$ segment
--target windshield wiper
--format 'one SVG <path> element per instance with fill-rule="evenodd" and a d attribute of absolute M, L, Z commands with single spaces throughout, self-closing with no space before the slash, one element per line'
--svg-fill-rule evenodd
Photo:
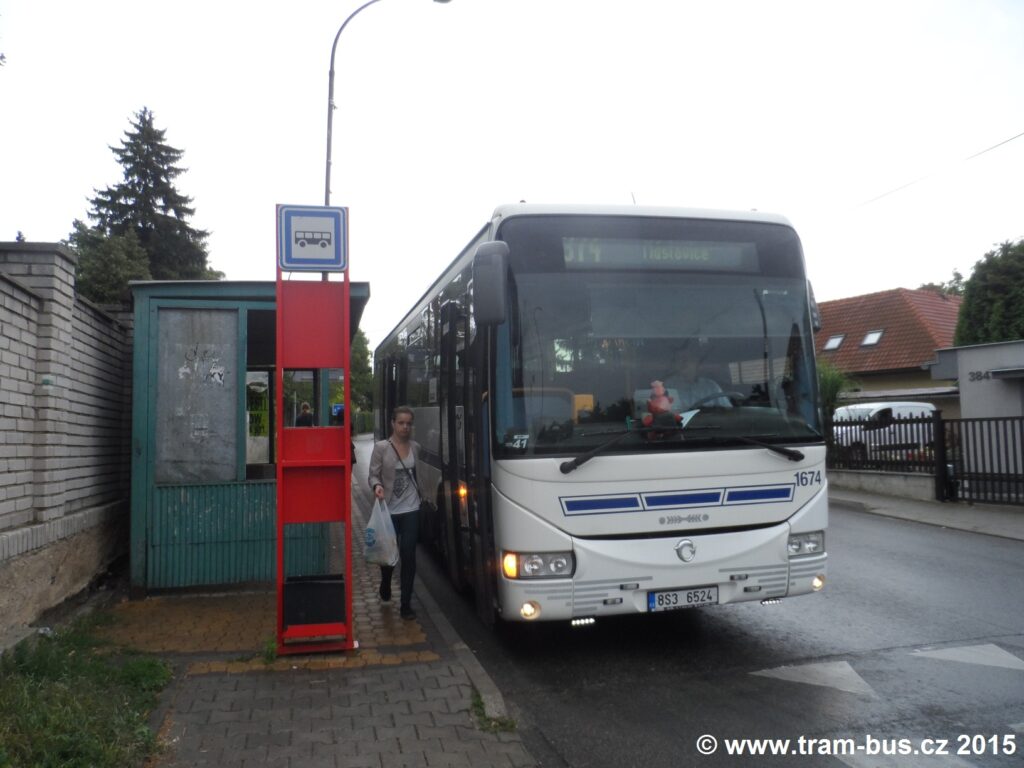
<path fill-rule="evenodd" d="M 611 439 L 576 457 L 562 463 L 559 468 L 563 474 L 567 474 L 601 453 L 615 446 L 626 437 L 633 434 L 656 433 L 663 433 L 676 430 L 681 433 L 685 429 L 689 431 L 697 430 L 718 429 L 718 426 L 699 426 L 686 428 L 682 426 L 667 427 L 661 426 L 632 428 L 616 435 Z"/>
<path fill-rule="evenodd" d="M 719 444 L 726 444 L 732 441 L 740 442 L 767 449 L 786 457 L 792 461 L 802 461 L 805 457 L 804 453 L 799 450 L 769 443 L 762 439 L 740 435 L 726 436 L 710 436 L 704 439 Z M 764 435 L 762 438 L 778 437 L 778 435 Z"/>
<path fill-rule="evenodd" d="M 570 473 L 581 465 L 600 453 L 614 446 L 627 437 L 633 434 L 637 434 L 640 430 L 631 430 L 627 430 L 600 444 L 594 448 L 570 460 L 564 462 L 559 466 L 561 473 L 566 474 Z"/>

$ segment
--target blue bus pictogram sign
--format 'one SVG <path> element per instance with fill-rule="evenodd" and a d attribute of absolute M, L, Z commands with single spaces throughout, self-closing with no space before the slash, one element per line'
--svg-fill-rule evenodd
<path fill-rule="evenodd" d="M 283 271 L 316 271 L 320 272 L 343 271 L 347 268 L 347 208 L 277 205 L 277 218 L 278 264 Z"/>

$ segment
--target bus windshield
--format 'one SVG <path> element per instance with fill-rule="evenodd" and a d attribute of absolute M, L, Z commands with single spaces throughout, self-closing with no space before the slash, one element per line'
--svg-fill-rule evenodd
<path fill-rule="evenodd" d="M 499 327 L 494 397 L 496 456 L 570 455 L 595 448 L 619 433 L 636 432 L 614 443 L 614 453 L 749 446 L 751 439 L 774 444 L 821 442 L 807 286 L 799 242 L 793 230 L 780 224 L 648 217 L 526 216 L 507 220 L 498 233 L 510 246 L 511 306 L 509 321 Z"/>

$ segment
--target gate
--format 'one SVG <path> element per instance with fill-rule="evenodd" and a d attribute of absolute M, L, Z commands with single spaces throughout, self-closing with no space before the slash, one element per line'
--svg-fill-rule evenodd
<path fill-rule="evenodd" d="M 935 480 L 935 496 L 937 500 L 1024 505 L 1024 417 L 971 418 L 946 420 L 936 411 L 931 418 L 894 419 L 882 424 L 865 421 L 826 422 L 827 464 L 828 469 L 924 474 L 932 475 Z"/>
<path fill-rule="evenodd" d="M 947 474 L 947 483 L 958 500 L 970 502 L 1013 504 L 1024 504 L 1024 417 L 999 417 L 949 420 L 944 422 L 946 453 L 946 465 L 936 469 Z"/>

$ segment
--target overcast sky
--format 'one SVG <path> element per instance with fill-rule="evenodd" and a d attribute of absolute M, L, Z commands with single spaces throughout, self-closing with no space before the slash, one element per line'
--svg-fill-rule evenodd
<path fill-rule="evenodd" d="M 1024 8 L 1022 0 L 814 1 L 564 0 L 383 0 L 359 13 L 341 36 L 336 64 L 332 205 L 349 206 L 351 278 L 372 284 L 363 326 L 374 347 L 501 203 L 519 201 L 642 204 L 772 211 L 788 216 L 800 233 L 817 298 L 825 300 L 949 279 L 955 268 L 965 273 L 995 244 L 1024 237 Z M 59 241 L 88 210 L 90 195 L 122 180 L 113 153 L 136 111 L 148 106 L 170 145 L 185 151 L 178 190 L 194 198 L 193 226 L 209 230 L 210 265 L 234 280 L 275 278 L 275 204 L 321 205 L 324 192 L 328 68 L 334 34 L 359 0 L 281 2 L 0 0 L 0 158 L 0 240 Z"/>

